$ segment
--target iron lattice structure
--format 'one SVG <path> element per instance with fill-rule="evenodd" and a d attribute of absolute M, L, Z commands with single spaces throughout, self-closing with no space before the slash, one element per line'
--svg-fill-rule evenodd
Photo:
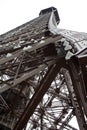
<path fill-rule="evenodd" d="M 40 12 L 39 17 L 0 36 L 0 130 L 77 130 L 74 125 L 71 125 L 70 122 L 74 117 L 76 117 L 80 130 L 87 130 L 87 82 L 87 33 L 80 33 L 72 31 L 62 29 L 58 29 L 57 26 L 60 20 L 56 8 L 52 7 Z"/>

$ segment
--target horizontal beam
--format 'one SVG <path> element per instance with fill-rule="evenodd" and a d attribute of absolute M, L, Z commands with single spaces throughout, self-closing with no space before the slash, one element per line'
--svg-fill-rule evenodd
<path fill-rule="evenodd" d="M 55 43 L 55 41 L 57 41 L 61 39 L 63 37 L 61 36 L 57 36 L 55 37 L 51 38 L 53 37 L 48 38 L 43 42 L 45 43 L 42 43 L 38 42 L 38 43 L 32 46 L 30 47 L 32 48 L 27 49 L 27 52 L 37 51 L 36 50 L 45 46 L 51 43 Z M 1 65 L 12 60 L 16 57 L 18 57 L 22 54 L 25 53 L 25 50 L 21 49 L 17 51 L 12 53 L 12 56 L 8 57 L 1 58 L 0 61 L 0 65 Z"/>
<path fill-rule="evenodd" d="M 14 82 L 10 84 L 12 85 L 8 84 L 10 85 L 3 83 L 5 84 L 1 87 L 0 88 L 0 93 L 7 91 L 7 90 L 12 88 L 19 84 L 20 83 L 26 80 L 34 75 L 39 73 L 39 72 L 44 70 L 47 66 L 48 65 L 48 66 L 52 66 L 50 65 L 54 64 L 54 61 L 49 61 L 48 63 L 47 61 L 47 65 L 44 64 L 45 65 L 41 65 L 37 68 L 31 71 L 26 73 L 21 76 L 19 76 L 21 77 L 16 79 L 13 81 Z"/>

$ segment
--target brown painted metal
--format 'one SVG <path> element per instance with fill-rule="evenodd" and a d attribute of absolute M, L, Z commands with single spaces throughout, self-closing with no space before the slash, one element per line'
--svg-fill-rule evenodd
<path fill-rule="evenodd" d="M 47 73 L 44 78 L 44 80 L 43 78 L 35 93 L 31 100 L 27 106 L 23 114 L 22 115 L 14 128 L 14 130 L 22 130 L 28 121 L 35 110 L 37 106 L 41 100 L 48 89 L 50 85 L 56 76 L 61 67 L 64 65 L 64 58 L 59 60 L 58 59 L 57 63 L 56 63 L 50 67 Z"/>
<path fill-rule="evenodd" d="M 86 124 L 87 110 L 87 51 L 87 47 L 78 53 L 75 52 L 83 46 L 82 42 L 80 47 L 79 44 L 78 35 L 81 40 L 81 36 L 87 37 L 87 35 L 79 34 L 75 32 L 70 32 L 65 30 L 61 30 L 61 31 L 57 29 L 51 30 L 49 26 L 49 22 L 52 15 L 55 16 L 52 22 L 56 22 L 59 23 L 59 20 L 56 8 L 53 7 L 45 10 L 42 10 L 39 17 L 27 23 L 0 36 L 0 94 L 1 92 L 0 101 L 0 130 L 6 130 L 4 129 L 13 130 L 18 130 L 27 129 L 27 121 L 28 123 L 29 129 L 56 130 L 60 129 L 72 130 L 76 130 L 76 128 L 72 127 L 69 123 L 70 120 L 74 118 L 72 117 L 76 115 L 80 129 L 81 130 L 86 130 L 87 128 Z M 67 52 L 76 53 L 70 60 L 66 60 Z M 70 44 L 71 49 L 67 51 L 66 43 Z M 66 37 L 70 34 L 72 35 L 70 37 Z M 71 38 L 75 35 L 75 39 Z M 66 72 L 69 72 L 67 77 Z M 65 36 L 63 35 L 65 31 Z M 72 80 L 72 85 L 70 84 Z"/>
<path fill-rule="evenodd" d="M 70 71 L 64 70 L 63 71 L 66 81 L 70 95 L 73 106 L 74 107 L 74 111 L 76 115 L 80 130 L 86 130 L 87 129 L 86 122 L 84 115 L 84 112 L 81 106 L 82 106 L 81 101 L 81 96 L 80 98 L 81 94 L 80 96 L 78 88 L 79 90 L 80 88 L 80 87 L 79 83 L 76 83 L 80 80 L 77 80 L 77 76 L 75 71 L 75 67 L 71 65 L 73 64 L 71 62 L 70 65 Z M 71 79 L 70 77 L 71 75 Z"/>

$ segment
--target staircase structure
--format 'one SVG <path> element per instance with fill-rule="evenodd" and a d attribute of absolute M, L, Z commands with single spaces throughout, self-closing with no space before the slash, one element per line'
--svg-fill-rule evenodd
<path fill-rule="evenodd" d="M 58 28 L 58 23 L 59 25 L 60 20 L 57 9 L 53 7 L 45 9 L 40 12 L 38 17 L 33 20 L 22 25 L 0 36 L 0 130 L 87 130 L 87 33 L 80 33 L 73 31 Z M 79 129 L 76 128 L 73 123 L 71 126 L 70 122 L 75 116 L 78 123 Z"/>

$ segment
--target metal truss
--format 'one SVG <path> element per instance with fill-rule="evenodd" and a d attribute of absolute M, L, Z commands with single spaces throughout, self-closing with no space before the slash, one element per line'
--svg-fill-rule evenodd
<path fill-rule="evenodd" d="M 86 46 L 87 46 L 86 42 L 87 36 L 86 34 L 66 30 L 58 29 L 57 26 L 60 20 L 56 8 L 52 7 L 40 12 L 39 17 L 29 22 L 6 33 L 0 36 L 0 130 L 80 130 L 87 130 L 87 88 L 86 82 L 87 78 L 87 50 Z M 69 122 L 73 120 L 73 117 L 76 117 L 79 127 L 77 129 L 72 123 L 72 126 Z"/>

